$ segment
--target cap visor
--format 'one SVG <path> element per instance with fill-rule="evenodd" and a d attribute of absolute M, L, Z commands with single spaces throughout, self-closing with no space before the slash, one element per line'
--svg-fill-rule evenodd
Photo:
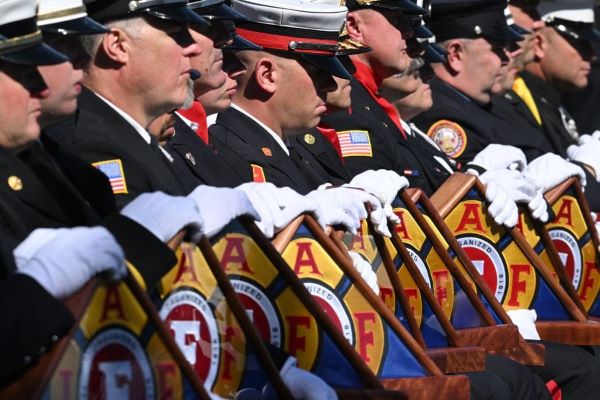
<path fill-rule="evenodd" d="M 337 57 L 340 62 L 344 67 L 350 74 L 354 74 L 356 71 L 356 67 L 353 63 L 351 59 L 348 55 L 338 55 Z"/>
<path fill-rule="evenodd" d="M 39 26 L 42 32 L 54 33 L 66 35 L 71 34 L 77 35 L 78 34 L 100 34 L 110 32 L 105 26 L 88 17 L 79 18 L 62 22 Z"/>
<path fill-rule="evenodd" d="M 210 23 L 188 7 L 180 5 L 173 6 L 155 7 L 150 9 L 144 10 L 149 14 L 155 17 L 162 19 L 183 23 L 195 25 L 199 27 L 206 27 L 210 26 Z"/>
<path fill-rule="evenodd" d="M 424 15 L 428 14 L 428 11 L 409 0 L 399 0 L 393 1 L 380 1 L 369 5 L 371 8 L 384 10 L 389 10 L 402 11 L 406 14 L 413 15 Z"/>
<path fill-rule="evenodd" d="M 228 51 L 223 51 L 223 65 L 222 69 L 229 75 L 233 74 L 234 72 L 241 71 L 245 70 L 245 66 L 241 62 L 234 52 Z"/>
<path fill-rule="evenodd" d="M 70 60 L 63 54 L 44 44 L 40 42 L 40 44 L 13 52 L 1 55 L 0 58 L 5 61 L 21 65 L 50 65 L 59 64 Z"/>
<path fill-rule="evenodd" d="M 531 31 L 524 28 L 517 24 L 513 24 L 509 26 L 511 27 L 510 28 L 517 32 L 518 34 L 523 35 L 530 34 L 531 32 Z"/>
<path fill-rule="evenodd" d="M 440 52 L 431 44 L 427 43 L 423 43 L 424 52 L 423 55 L 423 59 L 429 63 L 437 63 L 444 62 L 445 60 L 445 54 Z"/>
<path fill-rule="evenodd" d="M 233 34 L 233 41 L 231 45 L 225 46 L 222 48 L 225 50 L 255 50 L 257 51 L 262 50 L 262 47 L 257 45 L 250 41 L 240 36 L 241 35 Z"/>
<path fill-rule="evenodd" d="M 522 35 L 521 35 L 516 31 L 510 27 L 507 26 L 506 28 L 492 32 L 486 35 L 494 39 L 507 42 L 518 42 L 524 39 Z"/>
<path fill-rule="evenodd" d="M 316 66 L 326 72 L 332 75 L 345 79 L 351 79 L 352 75 L 344 66 L 336 56 L 329 56 L 300 53 L 299 55 L 305 60 L 310 63 Z"/>
<path fill-rule="evenodd" d="M 218 4 L 214 5 L 203 8 L 201 7 L 195 8 L 194 11 L 203 16 L 209 19 L 223 19 L 235 21 L 247 21 L 248 19 L 245 15 L 238 11 L 230 7 L 223 3 Z"/>
<path fill-rule="evenodd" d="M 598 29 L 594 28 L 589 28 L 591 29 L 587 29 L 579 31 L 578 33 L 584 38 L 591 41 L 600 41 L 600 32 Z"/>
<path fill-rule="evenodd" d="M 434 35 L 427 27 L 423 25 L 419 25 L 419 26 L 413 28 L 415 37 L 425 39 L 434 37 Z"/>

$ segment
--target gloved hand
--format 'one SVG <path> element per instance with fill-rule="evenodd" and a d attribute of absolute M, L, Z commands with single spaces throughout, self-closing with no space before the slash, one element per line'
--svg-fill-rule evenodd
<path fill-rule="evenodd" d="M 384 205 L 391 204 L 397 196 L 400 190 L 409 186 L 409 182 L 405 177 L 401 176 L 394 171 L 380 169 L 382 170 L 369 170 L 357 175 L 347 184 L 342 186 L 349 187 L 359 188 L 373 195 Z"/>
<path fill-rule="evenodd" d="M 481 175 L 479 179 L 486 185 L 492 181 L 501 186 L 504 191 L 508 194 L 512 201 L 519 203 L 525 203 L 531 211 L 533 217 L 543 222 L 547 222 L 549 216 L 547 210 L 547 204 L 544 199 L 542 191 L 530 180 L 525 177 L 520 171 L 504 169 L 505 170 L 488 171 Z"/>
<path fill-rule="evenodd" d="M 310 212 L 318 214 L 318 206 L 315 202 L 307 199 L 289 187 L 279 188 L 271 183 L 257 183 L 251 182 L 240 185 L 236 189 L 243 191 L 248 197 L 257 212 L 260 216 L 260 221 L 255 222 L 265 235 L 270 238 L 277 232 L 287 226 L 291 221 L 304 212 Z"/>
<path fill-rule="evenodd" d="M 375 226 L 375 230 L 380 233 L 389 237 L 391 234 L 387 226 L 387 220 L 380 202 L 372 195 L 364 191 L 356 189 L 343 187 L 334 187 L 336 188 L 318 189 L 309 193 L 306 198 L 313 201 L 318 205 L 317 218 L 323 229 L 328 225 L 343 224 L 352 234 L 356 234 L 357 230 L 360 226 L 360 221 L 368 216 L 364 203 L 369 203 L 372 209 L 371 216 L 371 220 Z"/>
<path fill-rule="evenodd" d="M 353 251 L 349 251 L 348 253 L 353 263 L 354 267 L 363 279 L 373 291 L 375 294 L 379 295 L 380 290 L 379 289 L 376 272 L 375 274 L 370 263 L 366 260 L 359 254 Z"/>
<path fill-rule="evenodd" d="M 518 327 L 519 332 L 522 337 L 527 340 L 540 340 L 540 337 L 535 325 L 535 322 L 537 318 L 537 314 L 535 310 L 521 309 L 511 310 L 507 311 L 507 313 L 514 325 Z"/>
<path fill-rule="evenodd" d="M 200 185 L 191 193 L 187 197 L 195 202 L 201 216 L 203 233 L 208 237 L 215 235 L 234 219 L 242 215 L 248 215 L 259 221 L 260 216 L 254 208 L 248 197 L 243 191 L 230 188 L 220 188 L 203 185 Z"/>
<path fill-rule="evenodd" d="M 524 176 L 528 179 L 534 182 L 535 185 L 545 193 L 550 189 L 563 182 L 570 177 L 574 176 L 579 178 L 582 186 L 586 186 L 586 178 L 585 173 L 582 168 L 572 163 L 553 153 L 547 153 L 537 158 L 531 162 L 523 172 Z"/>
<path fill-rule="evenodd" d="M 595 130 L 591 135 L 585 134 L 586 135 L 581 135 L 578 139 L 578 144 L 582 145 L 583 144 L 587 143 L 592 140 L 595 140 L 600 141 L 600 130 Z"/>
<path fill-rule="evenodd" d="M 160 240 L 165 243 L 170 240 L 181 230 L 186 227 L 190 227 L 190 231 L 193 240 L 197 241 L 201 235 L 203 227 L 203 220 L 195 203 L 186 197 L 169 195 L 162 192 L 154 192 L 152 193 L 144 193 L 138 196 L 121 210 L 121 214 L 133 220 L 144 227 Z"/>
<path fill-rule="evenodd" d="M 492 170 L 507 169 L 515 164 L 518 170 L 523 170 L 527 165 L 527 160 L 522 150 L 513 146 L 494 144 L 489 144 L 486 148 L 479 152 L 469 164 L 474 164 L 487 170 L 488 171 Z"/>
<path fill-rule="evenodd" d="M 376 171 L 372 170 L 366 171 L 354 177 L 349 184 L 343 185 L 347 187 L 356 187 L 364 190 L 373 195 L 380 201 L 383 206 L 384 214 L 389 222 L 395 225 L 400 223 L 399 217 L 393 212 L 392 203 L 396 198 L 400 190 L 409 187 L 409 182 L 405 177 L 401 176 L 394 171 L 381 169 Z"/>
<path fill-rule="evenodd" d="M 308 371 L 296 367 L 296 359 L 290 356 L 280 371 L 280 374 L 283 380 L 296 400 L 337 400 L 337 395 L 333 389 L 324 381 L 319 377 Z"/>
<path fill-rule="evenodd" d="M 494 181 L 490 180 L 486 187 L 485 197 L 491 203 L 488 207 L 488 213 L 494 220 L 497 224 L 506 226 L 506 227 L 511 228 L 515 226 L 518 221 L 518 209 L 515 202 L 510 197 L 504 189 Z"/>
<path fill-rule="evenodd" d="M 57 298 L 64 298 L 72 294 L 79 289 L 94 276 L 101 272 L 109 272 L 112 279 L 122 279 L 127 273 L 124 261 L 124 255 L 123 251 L 112 235 L 103 227 L 79 227 L 67 229 L 57 229 L 54 235 L 50 235 L 46 232 L 33 231 L 26 240 L 14 250 L 15 259 L 19 260 L 17 267 L 17 273 L 28 275 L 38 282 L 47 292 Z M 45 242 L 40 245 L 40 241 Z"/>
<path fill-rule="evenodd" d="M 567 150 L 567 155 L 569 160 L 578 162 L 584 164 L 592 169 L 597 182 L 600 182 L 600 140 L 590 140 L 586 143 L 578 146 L 574 145 L 569 146 Z"/>

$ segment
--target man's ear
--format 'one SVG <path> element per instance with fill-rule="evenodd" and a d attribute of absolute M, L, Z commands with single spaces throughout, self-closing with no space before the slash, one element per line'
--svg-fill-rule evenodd
<path fill-rule="evenodd" d="M 550 33 L 545 30 L 554 28 L 544 28 L 535 32 L 534 35 L 532 46 L 534 55 L 536 61 L 540 61 L 544 58 L 549 46 L 549 43 L 547 35 Z"/>
<path fill-rule="evenodd" d="M 108 59 L 120 64 L 125 64 L 129 58 L 128 50 L 131 39 L 122 29 L 114 28 L 105 34 L 104 33 L 100 46 Z"/>
<path fill-rule="evenodd" d="M 262 57 L 257 60 L 255 64 L 254 73 L 254 77 L 256 84 L 259 88 L 267 93 L 272 94 L 276 91 L 277 87 L 278 70 L 277 63 L 274 62 L 274 60 L 268 57 Z"/>
<path fill-rule="evenodd" d="M 447 50 L 446 65 L 453 74 L 456 74 L 462 71 L 464 67 L 465 50 L 465 45 L 463 41 L 459 40 L 450 40 L 447 44 Z"/>
<path fill-rule="evenodd" d="M 364 43 L 363 33 L 362 31 L 363 23 L 363 19 L 361 14 L 357 11 L 349 11 L 346 17 L 345 26 L 349 36 L 353 39 L 360 41 L 362 43 Z"/>

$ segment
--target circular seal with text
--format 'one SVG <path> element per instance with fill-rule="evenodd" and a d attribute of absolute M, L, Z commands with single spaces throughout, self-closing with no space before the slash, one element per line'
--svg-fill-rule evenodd
<path fill-rule="evenodd" d="M 334 293 L 329 289 L 323 285 L 316 282 L 303 282 L 308 291 L 315 299 L 318 304 L 331 319 L 341 332 L 348 342 L 354 345 L 354 335 L 352 325 L 346 309 Z"/>
<path fill-rule="evenodd" d="M 440 120 L 431 126 L 426 134 L 450 157 L 453 158 L 459 157 L 464 151 L 467 145 L 467 136 L 465 130 L 458 124 L 454 122 L 446 120 Z"/>
<path fill-rule="evenodd" d="M 187 360 L 194 368 L 198 376 L 208 388 L 214 385 L 218 370 L 221 347 L 220 338 L 215 316 L 210 306 L 204 297 L 192 290 L 184 289 L 173 293 L 166 299 L 161 308 L 159 314 L 161 318 L 170 329 L 175 341 Z"/>
<path fill-rule="evenodd" d="M 575 238 L 571 233 L 563 229 L 557 228 L 549 229 L 549 234 L 562 262 L 565 267 L 575 289 L 578 290 L 581 282 L 583 268 L 581 250 Z"/>
<path fill-rule="evenodd" d="M 507 287 L 507 272 L 502 258 L 492 244 L 485 240 L 480 238 L 467 236 L 465 237 L 457 238 L 460 245 L 465 251 L 478 271 L 483 277 L 485 282 L 490 288 L 499 302 L 503 302 Z"/>
<path fill-rule="evenodd" d="M 262 339 L 278 347 L 281 345 L 281 328 L 278 316 L 271 302 L 264 292 L 255 285 L 243 280 L 235 279 L 229 279 L 246 311 L 247 314 L 259 333 Z"/>
<path fill-rule="evenodd" d="M 78 392 L 78 399 L 95 399 L 99 398 L 112 399 L 155 399 L 155 389 L 152 369 L 144 349 L 135 336 L 121 328 L 109 328 L 96 335 L 89 343 L 84 352 L 82 358 Z"/>

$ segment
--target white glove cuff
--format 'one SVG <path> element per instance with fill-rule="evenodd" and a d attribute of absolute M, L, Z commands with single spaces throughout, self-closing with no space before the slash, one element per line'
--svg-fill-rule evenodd
<path fill-rule="evenodd" d="M 282 367 L 280 369 L 280 375 L 284 375 L 290 368 L 297 367 L 297 360 L 295 357 L 291 356 L 289 356 L 286 360 Z"/>

